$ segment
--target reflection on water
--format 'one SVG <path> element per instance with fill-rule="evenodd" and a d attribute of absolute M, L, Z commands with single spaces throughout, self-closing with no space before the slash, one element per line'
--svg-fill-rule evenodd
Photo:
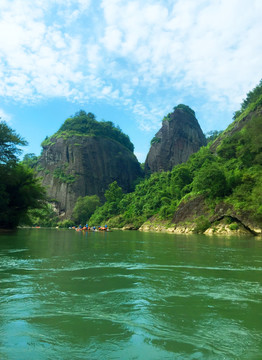
<path fill-rule="evenodd" d="M 46 359 L 174 359 L 182 360 L 193 359 L 259 359 L 262 352 L 262 308 L 261 304 L 262 284 L 262 241 L 254 238 L 230 238 L 195 236 L 179 236 L 175 235 L 117 231 L 110 233 L 78 233 L 67 230 L 57 230 L 33 229 L 0 236 L 0 309 L 0 358 L 17 360 Z"/>

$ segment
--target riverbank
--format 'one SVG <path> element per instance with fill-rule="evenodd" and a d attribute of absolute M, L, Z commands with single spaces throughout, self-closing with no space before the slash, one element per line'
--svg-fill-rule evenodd
<path fill-rule="evenodd" d="M 244 224 L 238 221 L 233 221 L 230 217 L 224 218 L 220 221 L 218 221 L 211 223 L 206 220 L 202 219 L 197 222 L 193 223 L 182 224 L 174 225 L 176 224 L 171 224 L 165 221 L 153 219 L 146 222 L 138 229 L 139 231 L 150 232 L 158 232 L 178 234 L 185 234 L 187 235 L 199 233 L 210 236 L 215 235 L 234 235 L 243 235 L 262 236 L 262 229 L 258 227 L 251 227 Z M 127 228 L 123 228 L 123 230 L 127 230 Z M 130 226 L 128 229 L 130 230 Z"/>

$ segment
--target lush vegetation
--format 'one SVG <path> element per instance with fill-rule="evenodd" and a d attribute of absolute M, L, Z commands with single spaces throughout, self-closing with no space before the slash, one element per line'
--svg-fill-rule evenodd
<path fill-rule="evenodd" d="M 82 224 L 82 225 L 86 224 L 89 220 L 92 214 L 93 214 L 97 207 L 99 207 L 101 204 L 99 197 L 96 195 L 91 196 L 79 197 L 73 210 L 73 220 L 74 220 L 76 224 Z"/>
<path fill-rule="evenodd" d="M 68 173 L 68 163 L 56 168 L 53 172 L 53 177 L 58 179 L 60 182 L 70 184 L 74 183 L 76 180 L 76 176 L 75 176 L 72 174 Z"/>
<path fill-rule="evenodd" d="M 39 226 L 44 227 L 56 227 L 59 223 L 59 218 L 57 213 L 55 210 L 55 204 L 47 202 L 45 202 L 43 207 L 39 208 L 32 209 L 27 212 L 27 218 L 23 220 L 23 225 Z"/>
<path fill-rule="evenodd" d="M 180 109 L 194 116 L 195 118 L 195 113 L 193 109 L 191 109 L 188 105 L 180 104 L 176 106 L 172 109 L 175 111 L 176 109 Z M 172 113 L 168 113 L 162 120 L 163 121 L 170 121 L 171 119 L 171 117 Z"/>
<path fill-rule="evenodd" d="M 107 200 L 105 204 L 97 209 L 91 218 L 90 223 L 98 224 L 107 222 L 110 226 L 123 226 L 127 224 L 133 224 L 134 228 L 137 228 L 148 219 L 153 216 L 171 221 L 175 211 L 180 203 L 199 196 L 204 197 L 211 214 L 217 203 L 222 201 L 234 206 L 235 211 L 249 214 L 249 217 L 257 221 L 262 221 L 262 117 L 250 112 L 251 120 L 242 130 L 229 137 L 222 135 L 221 142 L 216 153 L 212 153 L 210 149 L 213 140 L 218 136 L 219 132 L 212 133 L 213 138 L 207 146 L 200 149 L 198 153 L 192 155 L 187 163 L 174 167 L 172 171 L 153 174 L 148 178 L 140 182 L 133 193 L 123 195 L 120 189 L 116 183 L 112 184 L 118 195 Z M 203 231 L 210 225 L 207 219 L 199 217 L 196 228 L 197 233 Z M 250 99 L 247 109 L 254 110 L 253 104 Z M 255 100 L 257 105 L 258 98 L 256 95 Z M 257 95 L 257 90 L 253 91 Z M 261 82 L 258 87 L 261 88 Z"/>
<path fill-rule="evenodd" d="M 194 116 L 195 118 L 195 113 L 193 109 L 192 110 L 189 106 L 182 104 L 180 104 L 176 106 L 175 105 L 174 110 L 179 109 L 181 109 L 190 114 Z"/>
<path fill-rule="evenodd" d="M 0 122 L 0 228 L 15 228 L 19 223 L 27 221 L 26 220 L 29 210 L 42 207 L 45 195 L 44 190 L 37 179 L 35 178 L 33 170 L 23 164 L 19 164 L 18 156 L 21 152 L 19 146 L 26 145 L 26 141 L 23 139 L 12 129 L 4 122 Z"/>
<path fill-rule="evenodd" d="M 207 142 L 208 143 L 213 142 L 219 135 L 223 133 L 223 131 L 213 130 L 215 131 L 210 131 L 207 133 L 205 135 Z"/>
<path fill-rule="evenodd" d="M 55 138 L 63 137 L 66 138 L 73 136 L 96 136 L 109 138 L 114 140 L 118 142 L 133 152 L 134 151 L 134 147 L 129 138 L 128 135 L 124 134 L 119 127 L 115 127 L 111 121 L 97 121 L 94 114 L 90 113 L 81 110 L 73 116 L 65 120 L 65 121 L 56 134 L 44 140 L 41 145 L 44 147 L 45 146 L 52 144 Z"/>
<path fill-rule="evenodd" d="M 181 203 L 196 199 L 203 199 L 211 214 L 218 203 L 222 202 L 233 206 L 236 212 L 247 214 L 249 218 L 257 222 L 262 222 L 262 122 L 261 111 L 253 111 L 262 108 L 261 81 L 257 88 L 248 94 L 247 98 L 243 103 L 240 111 L 235 118 L 235 122 L 240 121 L 244 116 L 249 115 L 249 121 L 245 127 L 229 136 L 227 130 L 223 133 L 215 131 L 208 134 L 208 145 L 192 155 L 186 163 L 176 166 L 169 172 L 155 173 L 139 182 L 132 193 L 124 194 L 115 180 L 104 193 L 106 201 L 102 206 L 97 196 L 80 197 L 77 201 L 74 210 L 72 219 L 58 223 L 61 226 L 70 226 L 74 222 L 83 224 L 88 221 L 89 225 L 101 225 L 106 224 L 112 227 L 120 227 L 127 225 L 137 228 L 150 218 L 156 218 L 171 222 L 176 211 Z M 16 157 L 19 152 L 18 145 L 22 145 L 26 142 L 5 125 L 0 126 L 0 169 L 1 173 L 0 194 L 1 222 L 0 227 L 10 219 L 13 227 L 28 213 L 28 209 L 39 205 L 39 199 L 43 195 L 39 186 L 28 167 L 34 167 L 38 159 L 30 153 L 24 160 L 24 165 L 19 165 Z M 98 129 L 93 115 L 79 112 L 75 117 L 68 119 L 56 135 L 84 133 L 96 137 Z M 29 211 L 32 224 L 42 223 L 51 226 L 57 224 L 58 219 L 53 208 L 50 204 L 48 208 Z M 195 221 L 195 232 L 204 232 L 210 225 L 209 219 L 197 213 Z M 213 142 L 219 135 L 220 142 L 215 151 L 211 150 Z M 62 169 L 56 177 L 64 177 L 66 169 Z M 238 224 L 230 223 L 230 229 L 238 229 Z M 15 208 L 14 203 L 19 204 L 18 211 L 11 215 Z M 104 122 L 108 128 L 115 129 L 111 123 Z M 24 185 L 28 177 L 28 189 Z M 25 204 L 25 209 L 21 209 L 21 204 Z M 192 114 L 191 108 L 185 110 Z M 156 137 L 153 142 L 159 141 Z M 233 128 L 234 123 L 228 127 Z M 169 113 L 166 119 L 170 119 Z"/>
<path fill-rule="evenodd" d="M 161 138 L 159 138 L 155 136 L 154 136 L 151 141 L 150 143 L 151 145 L 156 144 L 161 142 Z"/>
<path fill-rule="evenodd" d="M 238 117 L 247 110 L 250 105 L 253 104 L 257 103 L 260 99 L 261 101 L 262 93 L 262 79 L 261 79 L 259 84 L 252 90 L 248 93 L 246 97 L 243 101 L 241 105 L 241 109 L 235 112 L 234 117 L 235 120 Z"/>

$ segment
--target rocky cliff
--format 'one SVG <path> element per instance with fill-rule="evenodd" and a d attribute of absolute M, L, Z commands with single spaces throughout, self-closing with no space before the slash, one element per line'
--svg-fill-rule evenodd
<path fill-rule="evenodd" d="M 180 105 L 175 108 L 174 113 L 171 113 L 163 120 L 161 129 L 157 133 L 151 142 L 151 147 L 146 159 L 145 166 L 145 172 L 151 172 L 167 171 L 172 169 L 176 165 L 187 161 L 190 155 L 198 151 L 200 147 L 206 145 L 206 140 L 192 109 L 184 105 Z"/>
<path fill-rule="evenodd" d="M 95 136 L 90 130 L 88 134 L 78 134 L 74 131 L 73 133 L 69 131 L 56 134 L 43 143 L 43 151 L 38 163 L 38 176 L 42 178 L 42 184 L 46 187 L 48 196 L 51 201 L 55 201 L 60 216 L 70 217 L 78 197 L 97 194 L 103 202 L 103 195 L 109 184 L 116 180 L 119 186 L 122 187 L 124 192 L 128 192 L 132 190 L 132 186 L 137 177 L 142 176 L 141 168 L 134 154 L 125 146 L 112 138 L 103 136 Z"/>

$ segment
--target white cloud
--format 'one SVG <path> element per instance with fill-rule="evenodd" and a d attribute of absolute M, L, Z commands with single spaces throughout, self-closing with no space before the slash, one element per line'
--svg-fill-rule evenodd
<path fill-rule="evenodd" d="M 121 42 L 122 33 L 114 26 L 108 26 L 106 29 L 104 38 L 103 42 L 108 51 L 113 51 L 117 50 Z"/>
<path fill-rule="evenodd" d="M 140 85 L 147 89 L 148 96 L 155 92 L 154 100 L 161 87 L 175 92 L 179 89 L 194 97 L 200 92 L 205 96 L 207 100 L 217 104 L 217 107 L 235 110 L 247 91 L 257 84 L 261 76 L 260 60 L 262 55 L 262 42 L 261 38 L 262 28 L 261 16 L 262 12 L 262 2 L 254 0 L 248 4 L 243 0 L 202 1 L 184 0 L 178 0 L 172 9 L 159 2 L 144 3 L 119 1 L 117 12 L 125 15 L 125 19 L 118 22 L 118 28 L 122 34 L 122 42 L 118 46 L 118 51 L 114 51 L 114 56 L 120 56 L 135 64 Z M 105 15 L 109 27 L 115 20 L 110 0 L 103 0 Z M 140 107 L 134 106 L 134 111 L 141 116 L 141 126 L 149 129 L 152 122 Z M 167 105 L 164 100 L 162 108 Z M 149 106 L 146 111 L 152 111 Z M 154 14 L 158 14 L 157 21 Z"/>
<path fill-rule="evenodd" d="M 10 123 L 11 121 L 11 115 L 7 114 L 4 110 L 0 109 L 0 121 L 5 121 L 6 123 Z"/>
<path fill-rule="evenodd" d="M 93 0 L 37 0 L 33 3 L 20 0 L 1 0 L 0 7 L 1 16 L 0 21 L 0 96 L 21 101 L 36 101 L 42 98 L 62 96 L 74 101 L 84 102 L 90 99 L 103 99 L 120 103 L 131 108 L 142 129 L 152 130 L 157 125 L 167 109 L 175 105 L 174 100 L 179 98 L 182 102 L 186 94 L 196 99 L 202 97 L 220 107 L 235 110 L 247 91 L 256 85 L 261 78 L 262 34 L 262 1 L 252 0 L 247 4 L 246 0 L 179 0 L 175 1 L 147 0 L 103 0 L 98 4 Z"/>

